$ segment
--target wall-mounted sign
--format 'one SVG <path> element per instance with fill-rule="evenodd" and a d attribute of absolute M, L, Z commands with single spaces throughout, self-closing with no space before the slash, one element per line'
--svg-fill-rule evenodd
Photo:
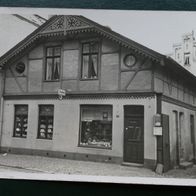
<path fill-rule="evenodd" d="M 162 136 L 162 127 L 153 127 L 153 135 L 158 136 Z"/>
<path fill-rule="evenodd" d="M 160 114 L 156 114 L 155 116 L 154 114 L 154 120 L 153 120 L 155 128 L 156 127 L 162 126 L 161 125 L 161 115 Z"/>

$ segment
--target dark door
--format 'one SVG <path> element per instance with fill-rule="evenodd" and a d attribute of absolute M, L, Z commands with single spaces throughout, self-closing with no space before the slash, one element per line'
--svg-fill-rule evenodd
<path fill-rule="evenodd" d="M 194 119 L 194 115 L 191 115 L 190 118 L 190 122 L 191 136 L 191 141 L 193 148 L 193 162 L 195 163 L 196 162 L 196 158 L 195 145 L 195 126 Z"/>
<path fill-rule="evenodd" d="M 174 147 L 176 154 L 175 166 L 178 166 L 180 162 L 179 159 L 179 133 L 178 118 L 178 113 L 177 111 L 173 111 L 173 121 L 174 129 L 176 137 L 176 145 Z"/>
<path fill-rule="evenodd" d="M 164 172 L 168 171 L 170 168 L 170 147 L 169 132 L 169 116 L 164 114 L 162 114 L 162 119 L 163 135 L 163 158 Z"/>
<path fill-rule="evenodd" d="M 182 143 L 182 136 L 184 135 L 182 135 L 184 131 L 184 114 L 185 113 L 181 112 L 179 114 L 179 122 L 178 137 L 178 153 L 179 159 L 178 157 L 179 163 L 179 164 L 184 161 L 184 153 Z"/>
<path fill-rule="evenodd" d="M 144 162 L 144 129 L 143 124 L 144 119 L 143 116 L 140 115 L 136 116 L 126 115 L 126 110 L 125 110 L 124 129 L 124 160 L 125 162 L 142 163 Z"/>

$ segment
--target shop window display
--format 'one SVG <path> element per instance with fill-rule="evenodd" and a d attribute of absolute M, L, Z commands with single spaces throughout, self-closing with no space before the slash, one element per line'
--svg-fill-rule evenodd
<path fill-rule="evenodd" d="M 14 132 L 13 136 L 16 137 L 26 138 L 27 137 L 27 133 L 28 119 L 28 106 L 26 105 L 15 105 L 15 119 L 14 128 Z"/>
<path fill-rule="evenodd" d="M 39 108 L 39 121 L 38 134 L 38 138 L 41 139 L 52 139 L 53 133 L 53 120 L 54 110 L 54 106 L 52 105 L 40 105 Z"/>
<path fill-rule="evenodd" d="M 106 105 L 90 105 L 86 106 L 81 106 L 81 117 L 80 138 L 80 143 L 79 141 L 80 146 L 91 147 L 103 148 L 107 148 L 111 149 L 112 147 L 112 106 Z"/>

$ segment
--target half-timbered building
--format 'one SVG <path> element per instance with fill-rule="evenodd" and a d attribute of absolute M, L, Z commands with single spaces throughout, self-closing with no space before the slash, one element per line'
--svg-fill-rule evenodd
<path fill-rule="evenodd" d="M 137 164 L 154 169 L 158 163 L 162 164 L 165 171 L 186 161 L 195 161 L 195 143 L 196 77 L 186 70 L 173 60 L 125 37 L 113 31 L 109 28 L 96 23 L 82 16 L 70 15 L 58 15 L 51 18 L 0 58 L 0 77 L 1 111 L 0 142 L 1 152 L 17 153 L 50 156 L 72 159 L 122 163 Z"/>

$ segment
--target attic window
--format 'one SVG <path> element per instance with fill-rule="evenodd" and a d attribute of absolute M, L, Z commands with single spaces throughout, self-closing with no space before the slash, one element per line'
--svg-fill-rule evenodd
<path fill-rule="evenodd" d="M 60 63 L 61 49 L 60 47 L 52 46 L 54 47 L 50 47 L 46 48 L 46 58 L 45 75 L 45 80 L 48 81 L 54 81 L 59 80 L 60 76 Z"/>
<path fill-rule="evenodd" d="M 82 79 L 97 79 L 98 75 L 98 57 L 99 49 L 98 42 L 96 42 L 92 41 L 92 42 L 83 43 L 82 46 L 82 71 L 81 75 Z"/>
<path fill-rule="evenodd" d="M 22 74 L 25 70 L 25 64 L 22 62 L 20 62 L 16 64 L 15 69 L 18 74 Z"/>

